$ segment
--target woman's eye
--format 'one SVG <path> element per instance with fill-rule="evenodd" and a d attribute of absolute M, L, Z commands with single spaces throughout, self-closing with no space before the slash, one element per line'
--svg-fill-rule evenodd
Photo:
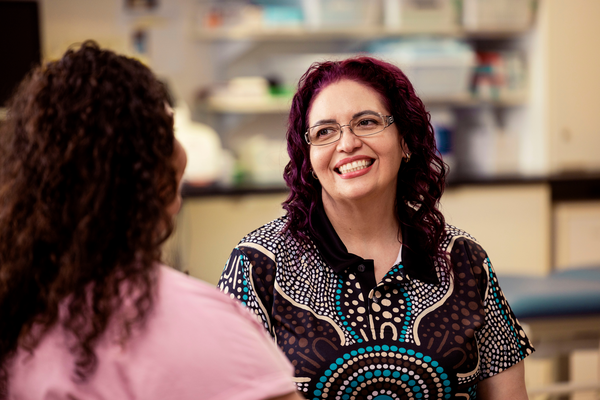
<path fill-rule="evenodd" d="M 377 125 L 377 121 L 374 119 L 369 118 L 367 119 L 363 119 L 359 121 L 357 125 L 360 126 L 364 127 Z"/>
<path fill-rule="evenodd" d="M 330 135 L 334 133 L 335 132 L 335 128 L 329 127 L 322 127 L 324 128 L 319 128 L 316 132 L 316 137 L 321 137 Z"/>

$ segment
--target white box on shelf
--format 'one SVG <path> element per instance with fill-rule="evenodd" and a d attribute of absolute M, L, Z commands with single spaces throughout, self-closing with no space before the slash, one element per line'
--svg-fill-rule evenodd
<path fill-rule="evenodd" d="M 385 27 L 389 29 L 394 29 L 431 30 L 436 31 L 454 29 L 458 27 L 459 17 L 455 1 L 447 0 L 384 0 L 383 5 L 383 22 Z"/>
<path fill-rule="evenodd" d="M 300 54 L 288 53 L 281 53 L 271 55 L 265 58 L 263 68 L 267 76 L 277 77 L 283 84 L 293 88 L 294 93 L 299 80 L 312 64 L 319 62 L 330 61 L 339 61 L 358 55 L 355 53 L 304 53 Z"/>
<path fill-rule="evenodd" d="M 374 26 L 380 22 L 381 8 L 378 1 L 354 0 L 302 0 L 302 4 L 305 20 L 305 25 L 310 28 L 326 30 L 329 28 L 338 28 L 342 27 L 347 28 L 357 27 Z"/>
<path fill-rule="evenodd" d="M 468 29 L 492 30 L 497 29 L 526 29 L 531 25 L 533 13 L 532 1 L 528 0 L 463 0 L 462 13 L 463 26 Z"/>
<path fill-rule="evenodd" d="M 471 70 L 474 64 L 461 60 L 442 60 L 428 59 L 426 60 L 415 60 L 411 61 L 403 60 L 398 60 L 398 63 L 413 84 L 418 94 L 426 98 L 434 98 L 442 97 L 455 98 L 460 98 L 468 93 L 471 73 Z"/>
<path fill-rule="evenodd" d="M 434 98 L 458 98 L 466 96 L 469 92 L 470 81 L 473 69 L 476 64 L 475 54 L 469 46 L 461 42 L 451 39 L 436 40 L 422 39 L 416 39 L 383 44 L 372 47 L 376 56 L 399 66 L 407 76 L 420 96 Z"/>

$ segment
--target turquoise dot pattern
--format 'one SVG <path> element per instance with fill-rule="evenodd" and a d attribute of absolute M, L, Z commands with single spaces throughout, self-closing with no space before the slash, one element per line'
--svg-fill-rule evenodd
<path fill-rule="evenodd" d="M 343 326 L 354 340 L 358 343 L 362 343 L 364 341 L 360 337 L 352 328 L 344 315 L 341 306 L 341 295 L 343 287 L 344 282 L 342 279 L 338 279 L 338 287 L 336 291 L 335 301 L 336 307 L 336 312 L 341 321 Z"/>
<path fill-rule="evenodd" d="M 489 278 L 492 283 L 490 286 L 490 297 L 494 303 L 494 307 L 501 316 L 503 320 L 507 323 L 507 326 L 510 331 L 515 343 L 517 343 L 519 354 L 523 359 L 526 355 L 528 343 L 523 340 L 522 335 L 517 332 L 514 324 L 511 318 L 512 314 L 508 312 L 509 308 L 508 304 L 503 300 L 504 298 L 503 294 L 501 294 L 496 275 L 495 274 L 490 259 L 486 258 L 484 263 L 488 269 Z"/>
<path fill-rule="evenodd" d="M 318 380 L 312 399 L 317 400 L 324 398 L 357 399 L 366 399 L 381 400 L 406 398 L 421 399 L 436 398 L 447 399 L 451 398 L 451 383 L 448 379 L 443 367 L 429 356 L 404 347 L 381 345 L 358 347 L 336 359 Z M 339 376 L 345 376 L 341 382 Z M 369 362 L 376 359 L 377 363 Z"/>

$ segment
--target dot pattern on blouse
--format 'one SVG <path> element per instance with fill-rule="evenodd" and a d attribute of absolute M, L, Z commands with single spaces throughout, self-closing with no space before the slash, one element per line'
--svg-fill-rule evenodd
<path fill-rule="evenodd" d="M 287 220 L 283 216 L 247 235 L 233 251 L 224 269 L 219 285 L 222 290 L 241 301 L 256 314 L 295 368 L 298 388 L 309 399 L 450 399 L 460 394 L 474 399 L 478 381 L 498 373 L 518 362 L 532 352 L 533 348 L 505 300 L 487 255 L 475 240 L 466 233 L 448 224 L 442 245 L 449 258 L 439 260 L 436 269 L 439 283 L 429 283 L 410 276 L 402 262 L 394 266 L 375 287 L 363 291 L 360 275 L 365 268 L 351 267 L 338 274 L 324 261 L 314 243 L 300 242 L 281 232 Z"/>
<path fill-rule="evenodd" d="M 361 347 L 343 354 L 330 365 L 319 379 L 314 392 L 314 398 L 325 397 L 348 399 L 353 398 L 361 399 L 366 398 L 377 399 L 381 396 L 387 396 L 392 399 L 409 397 L 420 398 L 450 398 L 451 386 L 447 375 L 437 362 L 419 352 L 394 345 L 371 346 Z"/>

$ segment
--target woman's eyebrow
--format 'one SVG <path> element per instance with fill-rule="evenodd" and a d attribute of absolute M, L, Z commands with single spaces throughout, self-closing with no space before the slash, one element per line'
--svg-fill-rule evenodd
<path fill-rule="evenodd" d="M 315 122 L 314 124 L 310 125 L 311 127 L 314 126 L 326 124 L 331 123 L 336 123 L 338 122 L 334 119 L 323 119 Z"/>
<path fill-rule="evenodd" d="M 379 113 L 371 110 L 364 110 L 353 114 L 352 119 L 353 119 L 360 116 L 367 115 L 379 115 Z M 314 124 L 310 125 L 311 127 L 330 123 L 338 123 L 338 121 L 334 119 L 323 119 L 315 122 Z"/>
<path fill-rule="evenodd" d="M 371 110 L 365 110 L 354 114 L 352 118 L 354 119 L 355 118 L 364 115 L 379 115 L 379 113 Z"/>

